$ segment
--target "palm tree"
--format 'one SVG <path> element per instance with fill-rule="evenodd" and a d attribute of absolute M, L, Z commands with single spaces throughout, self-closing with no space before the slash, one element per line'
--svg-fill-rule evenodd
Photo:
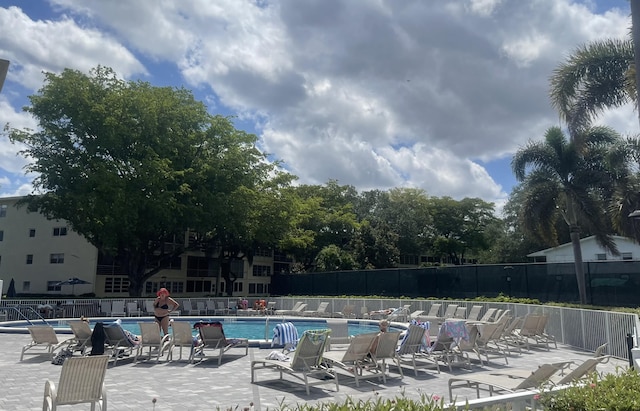
<path fill-rule="evenodd" d="M 560 65 L 555 69 L 550 81 L 550 96 L 552 104 L 559 112 L 561 119 L 567 122 L 571 136 L 589 126 L 594 117 L 606 109 L 619 107 L 630 102 L 636 102 L 636 92 L 634 54 L 633 42 L 629 39 L 623 40 L 609 39 L 590 43 L 580 47 Z"/>
<path fill-rule="evenodd" d="M 520 215 L 524 229 L 539 236 L 544 240 L 557 244 L 557 235 L 554 223 L 559 216 L 563 218 L 569 228 L 574 255 L 576 276 L 581 304 L 587 304 L 586 287 L 580 242 L 580 236 L 583 230 L 596 236 L 598 243 L 616 256 L 618 251 L 611 235 L 610 222 L 605 197 L 605 190 L 612 185 L 612 175 L 606 164 L 606 156 L 610 147 L 621 140 L 620 136 L 612 129 L 605 127 L 593 127 L 585 129 L 569 141 L 559 127 L 551 127 L 545 132 L 544 142 L 530 142 L 515 154 L 511 164 L 515 176 L 522 184 L 524 198 Z"/>

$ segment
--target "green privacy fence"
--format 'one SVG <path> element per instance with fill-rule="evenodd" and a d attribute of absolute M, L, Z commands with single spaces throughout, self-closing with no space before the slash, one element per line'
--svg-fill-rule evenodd
<path fill-rule="evenodd" d="M 541 301 L 570 302 L 579 302 L 574 263 L 539 263 L 533 264 L 469 265 L 439 267 L 323 272 L 300 274 L 277 274 L 272 278 L 271 295 L 324 295 L 328 296 L 351 295 L 373 295 L 393 297 L 426 297 L 463 299 L 483 296 L 492 297 L 502 294 L 514 297 L 537 299 Z M 640 261 L 584 262 L 589 303 L 593 305 L 635 307 L 640 305 Z"/>

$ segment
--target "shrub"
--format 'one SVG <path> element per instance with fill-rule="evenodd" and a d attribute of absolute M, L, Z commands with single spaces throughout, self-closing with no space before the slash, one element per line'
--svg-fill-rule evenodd
<path fill-rule="evenodd" d="M 547 391 L 542 393 L 539 400 L 547 411 L 558 411 L 577 410 L 584 411 L 635 411 L 640 410 L 640 374 L 634 370 L 629 369 L 615 374 L 608 374 L 600 379 L 596 373 L 589 379 L 579 384 L 575 384 L 565 390 L 558 392 L 551 392 Z"/>

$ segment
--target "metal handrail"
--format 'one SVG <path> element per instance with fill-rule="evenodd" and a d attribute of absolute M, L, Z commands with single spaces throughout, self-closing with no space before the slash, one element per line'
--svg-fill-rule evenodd
<path fill-rule="evenodd" d="M 30 311 L 45 324 L 49 324 L 44 317 L 43 317 L 35 310 L 31 306 L 25 305 L 13 305 L 15 306 L 0 307 L 0 311 L 15 311 L 19 318 L 23 319 L 29 323 L 30 325 L 34 325 L 30 318 L 23 314 L 23 312 L 19 309 L 25 309 L 28 311 Z"/>

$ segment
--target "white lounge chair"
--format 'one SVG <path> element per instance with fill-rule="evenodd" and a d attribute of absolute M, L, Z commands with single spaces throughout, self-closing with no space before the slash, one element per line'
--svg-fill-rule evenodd
<path fill-rule="evenodd" d="M 372 362 L 367 360 L 369 354 L 370 354 L 372 346 L 377 337 L 377 333 L 367 333 L 356 335 L 352 338 L 346 350 L 340 350 L 328 351 L 323 354 L 323 359 L 331 365 L 347 372 L 350 376 L 354 377 L 356 386 L 359 387 L 359 382 L 363 379 L 378 378 L 379 375 L 369 370 L 366 366 Z"/>
<path fill-rule="evenodd" d="M 173 321 L 171 324 L 171 337 L 168 357 L 168 361 L 173 361 L 173 351 L 175 347 L 179 348 L 179 356 L 178 360 L 182 360 L 182 352 L 183 348 L 188 348 L 189 352 L 188 361 L 192 362 L 192 357 L 194 345 L 194 338 L 192 329 L 190 323 L 182 321 Z"/>
<path fill-rule="evenodd" d="M 111 356 L 114 361 L 114 365 L 116 365 L 119 358 L 132 355 L 135 350 L 135 357 L 137 357 L 140 346 L 140 341 L 135 339 L 137 336 L 125 331 L 120 324 L 116 323 L 104 324 L 105 342 L 105 350 L 111 351 Z"/>
<path fill-rule="evenodd" d="M 153 316 L 155 312 L 154 301 L 152 300 L 145 300 L 144 304 L 145 310 L 145 314 L 150 315 L 148 316 Z"/>
<path fill-rule="evenodd" d="M 202 360 L 208 357 L 205 350 L 211 349 L 218 353 L 214 355 L 218 360 L 218 365 L 220 365 L 224 354 L 232 348 L 239 347 L 245 347 L 245 355 L 248 355 L 248 339 L 244 338 L 226 338 L 223 329 L 222 323 L 218 322 L 212 322 L 210 323 L 196 323 L 200 336 L 200 344 L 194 348 L 194 355 L 191 356 L 191 363 L 195 360 L 196 357 Z"/>
<path fill-rule="evenodd" d="M 101 410 L 107 410 L 107 396 L 104 383 L 108 362 L 108 356 L 89 356 L 87 357 L 71 357 L 66 359 L 63 363 L 59 381 L 57 385 L 50 380 L 46 381 L 45 385 L 43 405 L 43 411 L 50 410 L 55 410 L 58 406 L 65 405 L 72 405 L 84 403 L 91 403 L 91 410 L 94 411 L 97 404 Z"/>
<path fill-rule="evenodd" d="M 113 301 L 112 304 L 110 316 L 115 317 L 126 317 L 125 305 L 125 301 Z"/>
<path fill-rule="evenodd" d="M 128 302 L 127 301 L 126 306 L 127 315 L 131 317 L 132 316 L 139 316 L 143 315 L 141 310 L 138 306 L 137 302 Z"/>
<path fill-rule="evenodd" d="M 349 344 L 350 338 L 348 331 L 348 323 L 346 319 L 327 319 L 327 325 L 331 332 L 329 340 L 327 344 L 327 350 L 330 350 L 340 346 Z"/>
<path fill-rule="evenodd" d="M 284 361 L 267 359 L 261 360 L 255 360 L 251 362 L 251 382 L 255 384 L 256 378 L 256 371 L 260 369 L 266 369 L 278 372 L 281 381 L 284 374 L 290 375 L 304 383 L 307 395 L 310 395 L 309 387 L 324 384 L 335 384 L 337 392 L 339 388 L 338 377 L 332 367 L 328 367 L 323 361 L 323 356 L 330 331 L 328 330 L 308 330 L 304 332 L 293 356 L 289 361 Z"/>
<path fill-rule="evenodd" d="M 529 373 L 527 377 L 523 378 L 513 374 L 498 374 L 491 372 L 478 372 L 466 374 L 450 378 L 448 382 L 450 401 L 454 400 L 452 392 L 454 388 L 463 386 L 476 388 L 477 398 L 480 398 L 480 386 L 487 386 L 490 396 L 497 391 L 514 392 L 520 390 L 537 388 L 548 381 L 554 374 L 565 367 L 565 365 L 551 364 L 542 364 L 535 370 Z"/>
<path fill-rule="evenodd" d="M 387 371 L 388 367 L 386 361 L 391 360 L 396 365 L 401 378 L 403 378 L 403 373 L 400 361 L 396 354 L 396 351 L 398 347 L 398 343 L 401 332 L 397 331 L 387 331 L 378 335 L 376 349 L 371 354 L 371 360 L 375 363 L 376 369 L 380 371 L 384 383 L 386 383 Z"/>
<path fill-rule="evenodd" d="M 53 327 L 47 325 L 45 326 L 28 326 L 27 328 L 31 336 L 32 340 L 30 343 L 22 347 L 20 359 L 22 362 L 27 351 L 37 349 L 43 349 L 44 351 L 29 352 L 28 354 L 40 355 L 44 353 L 48 355 L 50 360 L 52 359 L 55 351 L 61 347 L 70 345 L 75 339 L 68 339 L 63 341 L 59 341 Z"/>
<path fill-rule="evenodd" d="M 327 309 L 329 305 L 329 302 L 320 302 L 317 309 L 315 310 L 306 310 L 301 312 L 302 317 L 303 316 L 310 317 L 327 317 L 331 315 L 325 311 L 327 310 Z"/>
<path fill-rule="evenodd" d="M 164 351 L 170 347 L 170 336 L 168 333 L 161 337 L 160 328 L 157 323 L 143 322 L 138 322 L 141 332 L 140 341 L 135 360 L 138 361 L 145 348 L 148 348 L 148 355 L 147 359 L 151 361 L 152 355 L 152 350 L 155 350 L 155 359 L 158 363 L 160 358 L 164 354 Z"/>
<path fill-rule="evenodd" d="M 429 330 L 430 324 L 428 323 L 410 324 L 407 332 L 401 342 L 396 354 L 401 365 L 407 365 L 413 368 L 416 377 L 419 369 L 436 369 L 440 374 L 440 368 L 437 359 L 429 354 L 427 350 L 430 345 L 430 337 Z"/>
<path fill-rule="evenodd" d="M 73 320 L 69 321 L 69 325 L 74 335 L 74 337 L 72 349 L 75 351 L 80 351 L 83 356 L 88 348 L 92 346 L 91 339 L 92 334 L 92 330 L 89 325 L 88 322 L 79 320 Z"/>
<path fill-rule="evenodd" d="M 297 301 L 299 302 L 296 302 L 292 308 L 293 309 L 283 309 L 275 310 L 275 315 L 291 315 L 289 314 L 293 311 L 297 311 L 298 310 L 300 306 L 304 304 L 305 303 L 301 301 Z"/>

